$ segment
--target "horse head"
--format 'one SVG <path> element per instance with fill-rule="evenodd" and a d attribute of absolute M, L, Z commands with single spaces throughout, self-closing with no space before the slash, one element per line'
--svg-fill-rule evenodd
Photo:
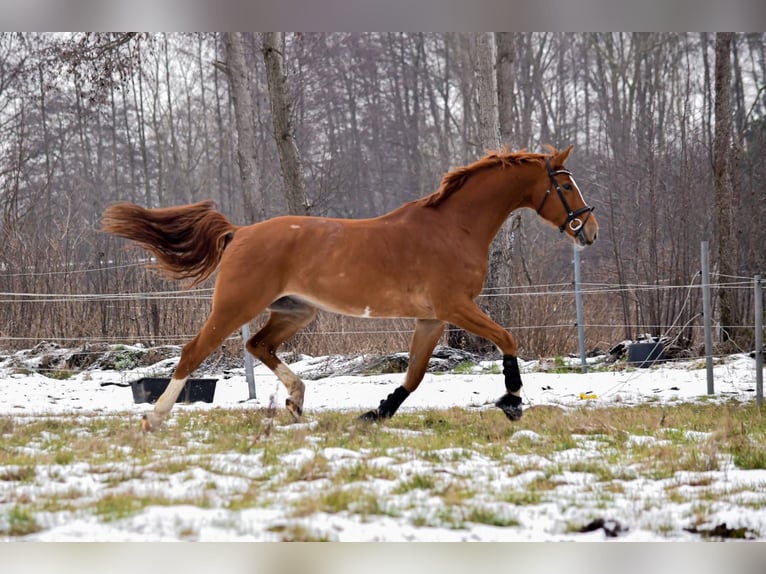
<path fill-rule="evenodd" d="M 587 205 L 580 190 L 575 181 L 571 172 L 565 168 L 565 162 L 574 146 L 571 145 L 563 151 L 559 151 L 549 145 L 550 155 L 546 156 L 545 169 L 540 185 L 536 187 L 533 196 L 533 201 L 537 208 L 538 215 L 570 237 L 572 241 L 581 246 L 591 245 L 597 239 L 598 223 L 593 213 L 594 208 Z"/>

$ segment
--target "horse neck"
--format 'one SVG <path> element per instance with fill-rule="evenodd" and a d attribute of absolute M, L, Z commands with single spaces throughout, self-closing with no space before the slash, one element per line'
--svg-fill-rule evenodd
<path fill-rule="evenodd" d="M 441 206 L 453 219 L 458 226 L 468 232 L 470 236 L 486 242 L 487 248 L 505 221 L 514 210 L 525 207 L 532 207 L 531 202 L 532 191 L 535 180 L 539 177 L 533 166 L 514 165 L 493 167 L 471 176 L 461 188 Z"/>

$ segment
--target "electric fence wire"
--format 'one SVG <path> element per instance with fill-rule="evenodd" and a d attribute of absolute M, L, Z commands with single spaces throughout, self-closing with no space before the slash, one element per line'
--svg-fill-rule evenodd
<path fill-rule="evenodd" d="M 0 292 L 0 303 L 6 304 L 25 303 L 91 303 L 129 301 L 170 300 L 210 300 L 214 288 L 198 288 L 193 290 L 176 290 L 117 293 L 34 293 Z M 581 292 L 587 295 L 596 295 L 634 291 L 686 289 L 686 295 L 682 306 L 671 325 L 660 325 L 638 324 L 624 325 L 620 324 L 586 323 L 584 327 L 616 328 L 629 326 L 635 328 L 664 328 L 663 338 L 676 326 L 689 302 L 698 272 L 693 275 L 690 285 L 637 284 L 612 285 L 604 283 L 583 283 L 589 287 Z M 551 295 L 574 295 L 574 289 L 550 290 L 557 287 L 570 287 L 572 283 L 552 283 L 530 286 L 497 287 L 485 289 L 479 297 L 515 297 Z M 392 329 L 358 329 L 338 331 L 319 331 L 302 333 L 311 336 L 399 334 L 411 333 L 413 329 Z M 508 329 L 519 330 L 554 329 L 572 329 L 572 323 L 525 325 L 504 326 Z M 55 337 L 56 340 L 97 342 L 124 341 L 125 337 L 85 337 Z M 751 280 L 710 284 L 714 288 L 742 288 L 751 289 Z M 181 334 L 174 336 L 152 336 L 152 340 L 177 341 L 182 342 L 194 336 Z M 40 337 L 22 337 L 5 335 L 0 337 L 0 341 L 40 340 Z M 695 314 L 679 329 L 679 333 L 693 322 L 700 314 Z M 109 267 L 116 268 L 144 265 L 144 262 L 120 266 Z M 747 279 L 739 276 L 726 276 L 733 279 Z"/>

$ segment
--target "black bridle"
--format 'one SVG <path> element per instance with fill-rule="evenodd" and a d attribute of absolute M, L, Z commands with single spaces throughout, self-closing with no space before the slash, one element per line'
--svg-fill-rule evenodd
<path fill-rule="evenodd" d="M 556 175 L 563 174 L 568 175 L 574 184 L 574 179 L 571 172 L 565 169 L 552 170 L 549 158 L 546 158 L 546 166 L 551 185 L 546 191 L 545 195 L 537 211 L 539 216 L 550 194 L 552 188 L 556 190 L 561 202 L 567 213 L 567 218 L 563 224 L 559 226 L 559 230 L 563 233 L 568 225 L 574 235 L 577 239 L 594 208 L 587 205 L 575 211 L 571 209 L 560 186 L 555 178 Z M 583 214 L 587 214 L 584 218 L 580 218 Z M 573 185 L 577 188 L 576 184 Z"/>

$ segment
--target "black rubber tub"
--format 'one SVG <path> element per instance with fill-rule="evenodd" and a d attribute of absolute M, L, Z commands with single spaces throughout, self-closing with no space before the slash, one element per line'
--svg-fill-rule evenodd
<path fill-rule="evenodd" d="M 663 343 L 659 342 L 640 342 L 629 345 L 628 350 L 628 363 L 639 368 L 647 368 L 654 364 L 665 360 Z"/>
<path fill-rule="evenodd" d="M 189 403 L 201 401 L 201 402 L 212 403 L 213 401 L 217 379 L 188 379 L 183 390 L 176 401 L 178 403 Z M 155 403 L 165 390 L 170 380 L 169 378 L 153 378 L 147 377 L 132 382 L 131 386 L 135 403 Z"/>

